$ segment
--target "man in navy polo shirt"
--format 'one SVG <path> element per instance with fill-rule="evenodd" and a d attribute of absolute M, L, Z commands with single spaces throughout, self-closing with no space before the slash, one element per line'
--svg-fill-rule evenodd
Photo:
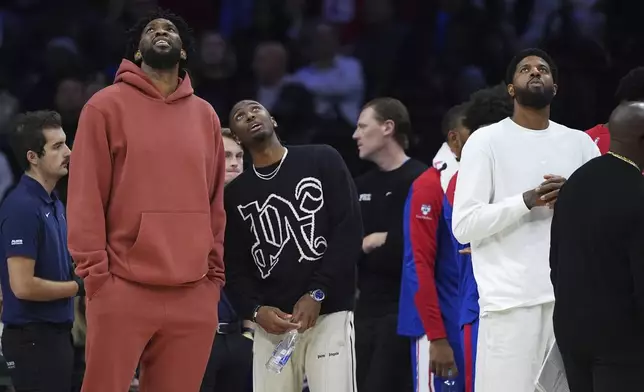
<path fill-rule="evenodd" d="M 73 297 L 84 293 L 82 281 L 73 275 L 70 255 L 67 248 L 67 229 L 64 207 L 53 190 L 57 182 L 68 173 L 70 150 L 66 144 L 66 136 L 61 126 L 61 119 L 59 113 L 48 111 L 41 111 L 22 114 L 9 138 L 15 155 L 24 170 L 24 174 L 15 188 L 6 198 L 0 208 L 0 281 L 4 302 L 2 320 L 5 326 L 2 336 L 2 348 L 16 391 L 69 392 L 71 387 L 73 364 L 73 349 L 71 335 L 71 328 L 73 321 Z"/>

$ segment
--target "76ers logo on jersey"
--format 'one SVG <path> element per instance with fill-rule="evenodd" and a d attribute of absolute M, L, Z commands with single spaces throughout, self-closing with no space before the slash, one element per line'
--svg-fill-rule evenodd
<path fill-rule="evenodd" d="M 296 247 L 299 255 L 298 262 L 303 260 L 314 261 L 322 257 L 327 247 L 327 242 L 324 236 L 315 236 L 315 215 L 324 205 L 322 185 L 318 178 L 308 177 L 301 180 L 295 187 L 295 199 L 298 204 L 296 208 L 289 200 L 275 194 L 269 195 L 262 205 L 255 201 L 243 206 L 238 206 L 238 210 L 244 220 L 250 224 L 250 229 L 256 239 L 251 249 L 251 253 L 255 263 L 263 279 L 267 278 L 280 259 L 280 255 L 290 245 Z"/>

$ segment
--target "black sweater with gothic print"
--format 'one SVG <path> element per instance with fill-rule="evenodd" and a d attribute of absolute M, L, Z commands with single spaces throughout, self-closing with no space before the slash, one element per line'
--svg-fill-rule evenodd
<path fill-rule="evenodd" d="M 224 199 L 227 216 L 224 257 L 226 270 L 226 292 L 243 319 L 251 319 L 256 305 L 274 306 L 287 313 L 291 313 L 295 304 L 301 296 L 312 290 L 322 289 L 326 296 L 322 304 L 321 314 L 353 309 L 356 287 L 356 269 L 361 250 L 363 236 L 361 214 L 354 182 L 340 154 L 328 145 L 290 146 L 283 162 L 259 169 L 259 177 L 252 166 L 226 187 Z"/>

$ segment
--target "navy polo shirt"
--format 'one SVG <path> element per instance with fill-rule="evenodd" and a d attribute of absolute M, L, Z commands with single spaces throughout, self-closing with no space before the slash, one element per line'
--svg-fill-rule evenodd
<path fill-rule="evenodd" d="M 41 184 L 27 175 L 23 175 L 15 188 L 5 199 L 0 207 L 0 281 L 4 302 L 2 322 L 8 325 L 22 325 L 35 322 L 68 323 L 73 322 L 73 298 L 68 298 L 45 302 L 21 300 L 16 298 L 10 287 L 7 259 L 11 257 L 23 257 L 35 260 L 35 277 L 52 281 L 71 281 L 71 259 L 67 246 L 67 227 L 64 206 L 54 193 L 48 194 Z"/>

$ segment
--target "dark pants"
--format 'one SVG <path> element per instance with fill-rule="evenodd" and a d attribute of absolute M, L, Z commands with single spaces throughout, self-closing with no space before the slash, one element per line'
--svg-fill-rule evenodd
<path fill-rule="evenodd" d="M 74 363 L 74 351 L 71 333 L 71 324 L 34 323 L 23 326 L 5 326 L 2 336 L 2 347 L 14 388 L 18 392 L 69 392 L 71 388 Z"/>
<path fill-rule="evenodd" d="M 397 314 L 391 314 L 380 317 L 356 317 L 355 324 L 357 383 L 358 391 L 377 392 L 411 392 L 413 388 L 412 372 L 411 368 L 410 339 L 397 335 Z"/>
<path fill-rule="evenodd" d="M 79 392 L 81 391 L 84 374 L 85 368 L 85 346 L 79 347 L 74 347 L 74 362 L 72 380 L 72 387 L 71 392 Z"/>
<path fill-rule="evenodd" d="M 252 364 L 252 355 L 253 341 L 243 336 L 240 329 L 227 334 L 223 334 L 217 333 L 212 348 L 200 392 L 246 392 L 251 390 Z"/>
<path fill-rule="evenodd" d="M 606 392 L 629 391 L 641 391 L 644 372 L 644 360 L 642 352 L 624 353 L 608 356 L 597 356 L 590 353 L 585 349 L 568 349 L 559 342 L 559 347 L 563 361 L 569 386 L 571 392 Z"/>

